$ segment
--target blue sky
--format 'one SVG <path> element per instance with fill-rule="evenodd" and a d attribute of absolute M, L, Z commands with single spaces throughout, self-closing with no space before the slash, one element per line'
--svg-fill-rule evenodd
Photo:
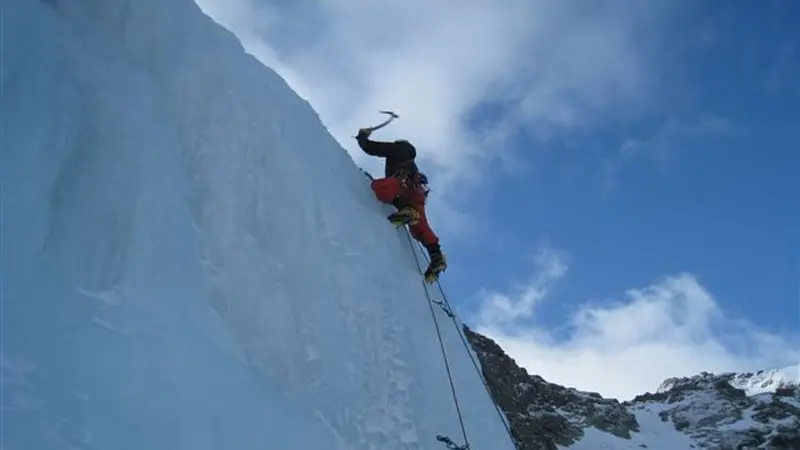
<path fill-rule="evenodd" d="M 800 5 L 792 1 L 662 2 L 513 0 L 501 5 L 476 0 L 429 3 L 418 0 L 373 2 L 321 0 L 312 5 L 262 0 L 197 0 L 207 13 L 236 33 L 250 53 L 280 73 L 300 95 L 308 99 L 328 128 L 361 167 L 380 172 L 381 162 L 362 155 L 351 138 L 357 128 L 383 119 L 375 111 L 392 108 L 402 116 L 375 139 L 407 138 L 418 146 L 421 164 L 434 185 L 429 214 L 451 263 L 442 283 L 468 323 L 497 340 L 521 364 L 550 380 L 623 398 L 656 387 L 665 377 L 708 371 L 749 370 L 798 361 L 800 321 L 800 210 L 798 206 L 800 153 Z"/>
<path fill-rule="evenodd" d="M 648 117 L 605 128 L 601 126 L 545 144 L 521 135 L 513 141 L 519 149 L 530 149 L 526 160 L 534 169 L 521 177 L 509 177 L 496 167 L 478 201 L 481 216 L 491 217 L 488 236 L 498 235 L 496 245 L 478 242 L 451 249 L 455 260 L 492 260 L 491 270 L 481 267 L 464 268 L 458 279 L 447 279 L 457 298 L 468 297 L 479 285 L 502 286 L 530 268 L 515 249 L 543 239 L 555 247 L 570 249 L 571 277 L 541 313 L 555 321 L 570 303 L 594 297 L 611 297 L 634 284 L 654 279 L 663 274 L 686 271 L 695 274 L 729 311 L 764 326 L 797 331 L 799 326 L 798 281 L 800 266 L 800 178 L 800 31 L 796 28 L 800 7 L 791 2 L 772 2 L 773 8 L 749 2 L 731 2 L 726 9 L 715 4 L 684 19 L 690 26 L 682 31 L 689 35 L 706 35 L 708 40 L 702 47 L 673 53 L 673 69 L 682 76 L 663 80 L 662 89 L 674 95 L 660 97 Z M 619 150 L 632 139 L 661 145 L 667 159 L 647 149 L 626 161 Z M 679 122 L 674 129 L 700 127 L 696 133 L 663 133 L 664 128 Z"/>

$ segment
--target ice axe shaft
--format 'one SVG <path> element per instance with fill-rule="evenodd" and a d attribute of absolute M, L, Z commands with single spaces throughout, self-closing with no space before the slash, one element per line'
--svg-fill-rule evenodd
<path fill-rule="evenodd" d="M 384 110 L 386 111 L 378 111 L 382 114 L 390 115 L 385 121 L 377 125 L 370 127 L 364 129 L 371 133 L 379 129 L 384 127 L 393 121 L 394 119 L 400 117 L 392 111 Z"/>
<path fill-rule="evenodd" d="M 385 121 L 378 125 L 371 127 L 367 128 L 372 132 L 373 132 L 387 125 L 393 121 L 394 119 L 399 117 L 398 115 L 391 111 L 379 111 L 380 113 L 389 115 L 389 117 Z"/>

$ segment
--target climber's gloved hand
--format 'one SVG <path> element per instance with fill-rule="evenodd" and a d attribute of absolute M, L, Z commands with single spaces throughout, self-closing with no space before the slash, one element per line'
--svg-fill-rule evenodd
<path fill-rule="evenodd" d="M 371 135 L 372 131 L 370 128 L 360 128 L 358 132 L 356 139 L 367 139 Z"/>

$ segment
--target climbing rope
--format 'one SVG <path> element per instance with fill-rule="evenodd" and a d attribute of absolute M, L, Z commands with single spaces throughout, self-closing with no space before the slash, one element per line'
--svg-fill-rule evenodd
<path fill-rule="evenodd" d="M 424 289 L 430 305 L 435 303 L 450 317 L 471 362 L 493 404 L 498 415 L 502 422 L 509 437 L 516 449 L 522 448 L 510 427 L 505 415 L 495 400 L 487 381 L 484 376 L 470 349 L 468 342 L 457 322 L 457 318 L 448 300 L 440 281 L 436 280 L 442 301 L 436 301 L 432 300 L 427 287 L 423 280 Z M 406 229 L 406 236 L 412 246 L 412 250 L 415 260 L 421 274 L 422 270 L 417 253 L 413 248 L 413 243 L 410 235 Z M 440 441 L 444 442 L 452 449 L 460 449 L 461 447 L 455 446 L 451 446 L 452 442 L 448 443 L 440 438 Z M 424 247 L 418 242 L 417 246 L 423 254 Z M 434 314 L 434 321 L 439 335 L 438 323 Z M 455 391 L 453 387 L 453 393 L 455 399 Z M 463 421 L 462 422 L 462 431 L 464 430 Z M 441 344 L 441 335 L 438 336 Z M 423 258 L 429 263 L 427 257 Z M 444 348 L 442 343 L 442 350 L 444 354 Z M 465 443 L 466 441 L 466 435 L 464 431 Z M 451 389 L 453 386 L 451 377 Z M 459 419 L 461 419 L 460 411 L 459 413 Z M 448 377 L 450 374 L 448 367 Z M 432 305 L 431 308 L 433 314 Z"/>
<path fill-rule="evenodd" d="M 422 283 L 428 301 L 428 305 L 430 310 L 439 342 L 453 398 L 454 403 L 464 441 L 464 446 L 458 446 L 454 443 L 449 438 L 441 436 L 437 436 L 437 440 L 443 442 L 452 450 L 466 450 L 470 448 L 468 439 L 464 423 L 463 418 L 454 384 L 450 367 L 438 322 L 427 285 L 423 279 Z M 418 270 L 422 275 L 423 271 L 419 259 L 413 245 L 410 235 L 406 229 L 406 236 L 411 247 Z"/>
<path fill-rule="evenodd" d="M 459 446 L 446 436 L 437 436 L 437 440 L 444 443 L 449 450 L 466 450 L 470 448 L 456 392 L 439 325 L 432 305 L 436 303 L 450 318 L 466 352 L 490 399 L 513 445 L 518 450 L 522 447 L 511 428 L 509 421 L 496 401 L 489 385 L 472 352 L 462 329 L 458 324 L 457 316 L 454 312 L 440 281 L 436 281 L 442 301 L 432 300 L 427 284 L 424 280 L 422 282 L 435 327 L 443 357 L 461 429 L 465 444 L 463 446 Z M 418 270 L 423 275 L 423 270 L 409 231 L 406 228 L 405 233 L 411 247 Z M 563 433 L 549 427 L 543 425 L 543 428 L 557 435 L 563 435 Z M 424 256 L 424 247 L 417 242 L 419 250 Z M 424 257 L 425 261 L 429 263 L 428 257 Z"/>

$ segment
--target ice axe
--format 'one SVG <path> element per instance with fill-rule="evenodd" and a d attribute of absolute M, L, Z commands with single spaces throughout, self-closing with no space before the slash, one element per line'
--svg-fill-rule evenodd
<path fill-rule="evenodd" d="M 378 111 L 382 114 L 390 115 L 385 121 L 377 125 L 370 127 L 361 129 L 364 130 L 369 134 L 379 129 L 384 127 L 394 120 L 394 119 L 400 117 L 392 111 L 385 110 L 383 111 Z"/>

